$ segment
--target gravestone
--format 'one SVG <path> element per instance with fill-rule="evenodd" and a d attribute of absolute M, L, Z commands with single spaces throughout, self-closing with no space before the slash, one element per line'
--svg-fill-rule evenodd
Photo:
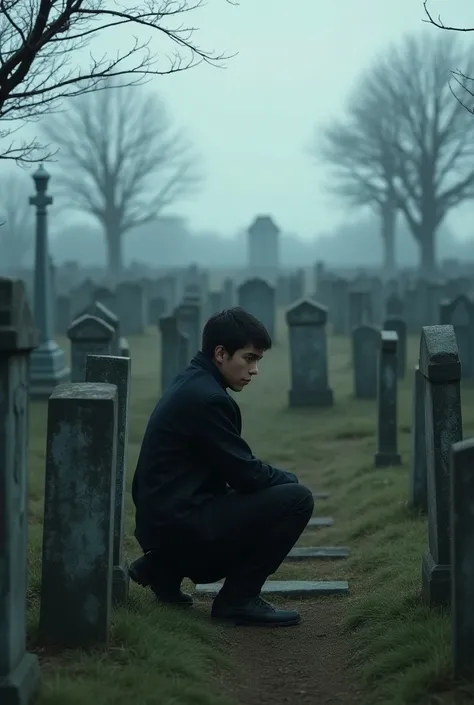
<path fill-rule="evenodd" d="M 214 315 L 222 311 L 223 310 L 222 301 L 223 296 L 221 291 L 210 291 L 208 297 L 208 307 L 207 314 L 209 318 Z"/>
<path fill-rule="evenodd" d="M 188 343 L 187 348 L 188 356 L 187 364 L 193 356 L 197 353 L 201 346 L 201 304 L 200 297 L 198 292 L 194 292 L 188 288 L 184 297 L 174 311 L 174 316 L 177 322 L 179 330 L 187 337 Z"/>
<path fill-rule="evenodd" d="M 159 327 L 161 335 L 161 392 L 163 393 L 176 376 L 185 369 L 189 361 L 189 337 L 180 331 L 178 322 L 175 316 L 167 316 L 161 318 L 159 322 Z"/>
<path fill-rule="evenodd" d="M 274 288 L 267 281 L 257 278 L 253 278 L 245 281 L 238 287 L 238 305 L 257 318 L 265 327 L 272 339 L 274 338 L 275 330 L 275 319 L 276 313 L 275 292 Z"/>
<path fill-rule="evenodd" d="M 130 358 L 110 356 L 88 355 L 86 365 L 86 382 L 96 383 L 100 382 L 115 385 L 117 389 L 117 444 L 115 478 L 114 544 L 113 549 L 113 579 L 112 596 L 114 603 L 125 604 L 127 600 L 129 583 L 128 571 L 123 552 L 125 499 L 127 468 L 128 426 L 130 390 L 130 377 L 131 373 Z"/>
<path fill-rule="evenodd" d="M 459 352 L 460 360 L 462 367 L 462 379 L 474 379 L 474 304 L 467 295 L 461 294 L 452 300 L 443 302 L 440 306 L 440 318 L 441 324 L 448 325 L 453 325 Z"/>
<path fill-rule="evenodd" d="M 327 319 L 327 308 L 308 299 L 303 299 L 289 308 L 286 314 L 286 321 L 289 328 L 290 355 L 291 367 L 291 389 L 289 393 L 289 406 L 333 406 L 333 392 L 328 383 L 328 365 L 326 327 Z"/>
<path fill-rule="evenodd" d="M 30 375 L 29 394 L 31 398 L 40 399 L 48 398 L 51 392 L 57 384 L 67 381 L 70 375 L 70 370 L 66 367 L 64 352 L 57 344 L 54 339 L 53 307 L 51 273 L 48 246 L 48 235 L 47 206 L 51 205 L 53 201 L 52 197 L 47 194 L 47 188 L 50 176 L 41 164 L 33 176 L 37 194 L 29 199 L 30 204 L 36 206 L 36 238 L 34 288 L 34 316 L 35 324 L 39 332 L 39 345 L 32 351 L 30 359 Z"/>
<path fill-rule="evenodd" d="M 333 317 L 332 315 L 333 331 L 333 335 L 347 335 L 349 328 L 349 283 L 345 278 L 337 277 L 332 282 L 332 289 Z"/>
<path fill-rule="evenodd" d="M 381 332 L 378 371 L 378 390 L 377 449 L 374 459 L 375 467 L 379 468 L 400 465 L 401 459 L 398 452 L 397 405 L 397 359 L 398 337 L 396 332 L 390 330 Z"/>
<path fill-rule="evenodd" d="M 84 648 L 107 642 L 111 615 L 113 553 L 113 529 L 117 432 L 117 388 L 113 385 L 101 383 L 69 384 L 57 386 L 50 398 L 48 412 L 41 595 L 39 631 L 41 643 L 70 648 Z"/>
<path fill-rule="evenodd" d="M 117 297 L 115 292 L 107 287 L 101 286 L 95 289 L 92 296 L 92 302 L 98 302 L 102 304 L 112 315 L 116 317 L 118 322 L 118 310 Z"/>
<path fill-rule="evenodd" d="M 391 316 L 386 319 L 383 326 L 384 330 L 391 330 L 396 332 L 398 337 L 397 359 L 398 363 L 398 379 L 404 379 L 406 371 L 407 345 L 407 324 L 400 316 Z"/>
<path fill-rule="evenodd" d="M 422 570 L 422 588 L 425 599 L 431 605 L 448 604 L 450 599 L 450 533 L 449 529 L 450 487 L 449 455 L 451 445 L 462 440 L 462 423 L 460 390 L 461 368 L 454 329 L 452 325 L 423 326 L 420 341 L 419 368 L 425 379 L 425 428 L 427 471 L 429 550 L 423 555 Z"/>
<path fill-rule="evenodd" d="M 157 325 L 160 318 L 166 313 L 167 307 L 167 302 L 165 298 L 160 296 L 151 297 L 148 303 L 148 325 Z"/>
<path fill-rule="evenodd" d="M 24 283 L 20 280 L 0 278 L 0 704 L 5 705 L 27 705 L 32 702 L 39 687 L 40 673 L 37 656 L 26 651 L 27 534 L 28 527 L 28 481 L 27 464 L 29 435 L 28 422 L 28 396 L 29 356 L 38 341 Z"/>
<path fill-rule="evenodd" d="M 387 318 L 396 317 L 403 317 L 405 307 L 404 302 L 398 294 L 397 292 L 391 292 L 387 298 L 385 308 L 386 316 Z"/>
<path fill-rule="evenodd" d="M 380 345 L 380 330 L 374 326 L 367 324 L 363 324 L 353 328 L 352 333 L 352 357 L 354 381 L 354 394 L 357 399 L 377 399 L 377 380 L 378 360 Z"/>
<path fill-rule="evenodd" d="M 84 315 L 94 316 L 104 321 L 113 328 L 114 333 L 113 337 L 111 354 L 118 355 L 120 350 L 120 325 L 118 317 L 100 301 L 95 300 L 77 314 L 76 319 Z M 71 380 L 75 382 L 79 380 Z"/>
<path fill-rule="evenodd" d="M 253 222 L 248 229 L 247 234 L 247 256 L 248 268 L 254 277 L 268 278 L 273 282 L 279 269 L 280 230 L 269 215 L 259 215 Z"/>
<path fill-rule="evenodd" d="M 61 335 L 66 335 L 69 327 L 72 321 L 72 316 L 71 297 L 68 295 L 61 295 L 57 297 L 56 306 L 56 332 Z"/>
<path fill-rule="evenodd" d="M 71 380 L 74 382 L 85 382 L 86 359 L 88 354 L 111 355 L 112 353 L 114 334 L 114 329 L 102 319 L 91 315 L 85 314 L 74 321 L 68 330 L 68 335 L 71 347 Z"/>
<path fill-rule="evenodd" d="M 122 335 L 129 336 L 135 335 L 139 336 L 145 333 L 147 318 L 147 304 L 143 288 L 140 284 L 132 282 L 120 282 L 116 288 L 118 314 Z"/>
<path fill-rule="evenodd" d="M 131 357 L 130 345 L 129 344 L 128 339 L 124 337 L 120 337 L 119 342 L 119 355 L 122 357 Z"/>
<path fill-rule="evenodd" d="M 234 282 L 231 278 L 227 277 L 224 281 L 222 287 L 222 309 L 225 310 L 234 307 L 235 303 L 235 287 Z"/>
<path fill-rule="evenodd" d="M 372 323 L 373 319 L 372 299 L 370 289 L 356 289 L 349 292 L 349 326 L 351 330 L 356 326 Z"/>
<path fill-rule="evenodd" d="M 425 422 L 425 399 L 426 395 L 425 386 L 425 379 L 417 365 L 415 368 L 413 389 L 412 420 L 411 439 L 412 443 L 411 456 L 410 488 L 409 505 L 426 513 L 428 508 L 427 491 L 427 468 Z"/>
<path fill-rule="evenodd" d="M 451 589 L 452 655 L 453 673 L 455 677 L 471 679 L 474 660 L 474 600 L 474 572 L 473 568 L 474 542 L 474 438 L 456 443 L 451 446 L 450 471 L 450 522 L 451 534 L 450 538 L 451 560 Z"/>

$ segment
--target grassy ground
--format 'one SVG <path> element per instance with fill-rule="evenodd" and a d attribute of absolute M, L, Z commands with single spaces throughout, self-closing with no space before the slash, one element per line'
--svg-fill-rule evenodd
<path fill-rule="evenodd" d="M 376 408 L 374 403 L 352 400 L 352 371 L 349 365 L 349 341 L 334 338 L 329 341 L 331 385 L 335 394 L 335 406 L 329 410 L 288 410 L 286 401 L 289 384 L 288 353 L 283 324 L 280 320 L 280 344 L 262 361 L 259 379 L 237 398 L 243 411 L 245 437 L 258 455 L 277 465 L 297 471 L 300 479 L 316 490 L 330 490 L 331 498 L 320 503 L 316 513 L 335 516 L 335 526 L 301 538 L 301 545 L 348 545 L 353 555 L 346 561 L 283 565 L 277 577 L 307 579 L 350 579 L 351 596 L 343 601 L 347 638 L 353 640 L 357 655 L 354 666 L 367 691 L 367 701 L 387 704 L 472 702 L 474 687 L 450 683 L 450 621 L 446 611 L 426 608 L 421 602 L 421 559 L 427 545 L 427 521 L 407 508 L 410 441 L 412 369 L 417 357 L 418 340 L 409 341 L 409 373 L 399 392 L 399 442 L 404 464 L 397 469 L 374 470 Z M 147 592 L 132 587 L 129 609 L 114 612 L 110 650 L 90 654 L 73 652 L 59 655 L 44 654 L 36 642 L 37 606 L 39 589 L 46 404 L 32 403 L 31 416 L 30 467 L 29 647 L 41 654 L 44 683 L 39 705 L 82 705 L 93 700 L 96 705 L 163 704 L 230 705 L 230 701 L 216 689 L 214 674 L 239 667 L 229 662 L 219 645 L 224 632 L 191 611 L 185 614 L 155 606 Z M 159 393 L 159 348 L 157 334 L 151 330 L 145 338 L 131 339 L 133 376 L 129 452 L 130 483 L 145 423 Z M 474 434 L 474 392 L 468 388 L 463 389 L 464 436 Z M 127 496 L 126 554 L 130 557 L 136 555 L 131 497 Z"/>

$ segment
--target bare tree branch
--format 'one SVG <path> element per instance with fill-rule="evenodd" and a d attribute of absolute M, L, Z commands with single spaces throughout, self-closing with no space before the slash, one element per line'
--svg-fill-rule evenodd
<path fill-rule="evenodd" d="M 474 197 L 474 121 L 459 99 L 450 79 L 452 66 L 460 66 L 457 87 L 464 91 L 467 82 L 462 77 L 474 70 L 474 63 L 469 54 L 463 52 L 453 36 L 423 36 L 410 36 L 378 58 L 371 69 L 364 74 L 355 96 L 351 98 L 348 108 L 349 114 L 353 114 L 353 103 L 356 107 L 354 119 L 358 127 L 353 137 L 358 149 L 347 152 L 346 159 L 350 164 L 352 172 L 346 166 L 345 175 L 367 202 L 375 201 L 381 172 L 394 189 L 397 206 L 403 213 L 420 247 L 424 269 L 428 274 L 434 270 L 435 242 L 436 231 L 450 209 L 466 200 Z M 364 173 L 364 190 L 354 177 L 354 173 Z M 381 163 L 389 164 L 392 172 L 380 171 Z M 373 152 L 374 143 L 386 151 Z"/>
<path fill-rule="evenodd" d="M 59 150 L 59 162 L 61 169 L 59 192 L 74 209 L 87 212 L 96 218 L 103 228 L 109 252 L 109 268 L 112 279 L 119 277 L 122 269 L 121 247 L 124 234 L 132 229 L 158 219 L 164 209 L 196 188 L 200 179 L 190 146 L 182 134 L 171 128 L 164 106 L 155 94 L 145 92 L 143 88 L 109 86 L 108 90 L 92 93 L 72 100 L 68 112 L 50 118 L 44 128 L 45 134 Z"/>
<path fill-rule="evenodd" d="M 33 212 L 29 204 L 28 198 L 33 192 L 33 183 L 25 171 L 18 169 L 14 170 L 4 170 L 0 176 L 0 262 L 13 270 L 17 270 L 22 266 L 24 259 L 34 244 Z"/>
<path fill-rule="evenodd" d="M 443 23 L 439 15 L 436 22 L 428 9 L 428 4 L 429 0 L 423 0 L 423 4 L 425 12 L 429 20 L 423 20 L 423 21 L 445 30 L 460 32 L 474 32 L 474 27 L 469 28 L 463 27 L 448 26 Z"/>
<path fill-rule="evenodd" d="M 0 0 L 0 118 L 3 122 L 10 120 L 22 123 L 38 117 L 58 107 L 63 99 L 107 88 L 107 78 L 119 77 L 122 85 L 135 85 L 154 75 L 164 75 L 189 69 L 203 62 L 217 66 L 230 56 L 201 48 L 194 40 L 196 27 L 184 24 L 183 19 L 204 5 L 204 0 L 143 0 L 137 3 L 130 0 L 49 0 Z M 26 162 L 42 160 L 51 156 L 47 146 L 34 140 L 26 145 L 10 144 L 0 150 L 0 158 Z M 120 27 L 127 27 L 129 40 L 112 57 L 90 42 L 100 39 L 102 43 Z M 81 51 L 90 47 L 89 61 L 81 65 Z M 12 132 L 4 126 L 0 134 L 0 140 L 8 139 Z M 154 54 L 151 48 L 152 39 L 154 47 L 161 40 L 160 51 Z M 133 35 L 134 31 L 140 34 L 141 39 Z M 231 5 L 236 4 L 230 0 L 223 0 Z"/>

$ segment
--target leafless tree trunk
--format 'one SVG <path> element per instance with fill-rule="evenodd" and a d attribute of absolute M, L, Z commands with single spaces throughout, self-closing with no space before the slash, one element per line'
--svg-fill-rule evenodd
<path fill-rule="evenodd" d="M 204 0 L 147 0 L 119 3 L 109 0 L 0 0 L 0 118 L 2 126 L 0 130 L 0 159 L 12 159 L 23 162 L 37 161 L 50 157 L 53 152 L 36 139 L 17 142 L 15 136 L 19 126 L 58 107 L 62 99 L 105 88 L 104 79 L 119 77 L 122 85 L 135 84 L 151 75 L 162 75 L 184 70 L 201 62 L 214 63 L 226 59 L 224 55 L 202 49 L 194 42 L 194 28 L 184 23 L 189 14 L 204 4 Z M 104 41 L 94 47 L 94 39 L 114 42 L 114 33 L 125 27 L 129 30 L 125 44 L 121 38 L 111 56 L 104 52 Z M 86 56 L 81 50 L 90 46 L 89 63 L 81 66 L 80 58 Z M 160 41 L 161 45 L 158 55 L 152 52 L 151 45 L 156 46 Z"/>
<path fill-rule="evenodd" d="M 34 244 L 34 223 L 32 210 L 27 197 L 33 194 L 33 182 L 21 168 L 15 171 L 5 169 L 0 175 L 0 269 L 9 269 L 13 271 L 18 271 L 24 263 L 24 259 Z"/>
<path fill-rule="evenodd" d="M 394 128 L 380 117 L 375 123 L 366 113 L 366 105 L 355 98 L 351 103 L 351 108 L 348 119 L 341 121 L 332 121 L 330 126 L 317 133 L 311 152 L 317 164 L 322 158 L 330 165 L 332 179 L 329 190 L 337 196 L 341 197 L 354 207 L 370 206 L 380 218 L 380 232 L 382 239 L 384 256 L 383 269 L 385 278 L 393 277 L 396 271 L 395 245 L 397 204 L 393 184 L 396 174 L 395 167 L 396 161 L 390 138 Z"/>
<path fill-rule="evenodd" d="M 93 93 L 73 99 L 66 113 L 50 117 L 44 129 L 49 141 L 59 148 L 59 165 L 61 169 L 60 193 L 71 207 L 90 214 L 100 223 L 106 239 L 109 275 L 112 280 L 120 279 L 123 269 L 123 236 L 136 227 L 156 220 L 164 209 L 190 193 L 200 182 L 190 147 L 180 133 L 171 128 L 164 106 L 157 95 L 140 87 L 127 86 Z"/>

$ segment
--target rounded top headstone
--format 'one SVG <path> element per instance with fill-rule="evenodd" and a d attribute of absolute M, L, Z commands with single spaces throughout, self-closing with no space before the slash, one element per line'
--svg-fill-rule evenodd
<path fill-rule="evenodd" d="M 327 322 L 328 308 L 310 299 L 301 299 L 288 308 L 286 314 L 286 321 L 289 326 L 314 325 L 323 325 Z"/>
<path fill-rule="evenodd" d="M 253 235 L 267 234 L 272 233 L 277 234 L 280 232 L 270 215 L 258 215 L 248 229 L 248 232 Z"/>

